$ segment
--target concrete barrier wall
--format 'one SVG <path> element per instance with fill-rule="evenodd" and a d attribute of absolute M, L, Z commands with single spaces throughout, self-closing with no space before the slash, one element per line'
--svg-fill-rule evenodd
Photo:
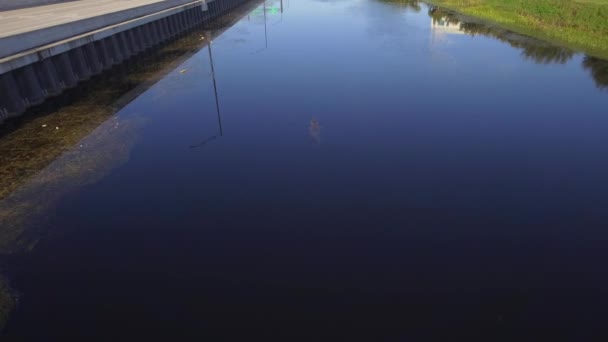
<path fill-rule="evenodd" d="M 4 11 L 38 6 L 64 2 L 79 1 L 77 0 L 0 0 L 0 11 Z"/>
<path fill-rule="evenodd" d="M 203 11 L 200 6 L 192 7 L 172 15 L 134 27 L 102 39 L 90 42 L 0 75 L 0 123 L 7 119 L 21 115 L 30 107 L 44 102 L 47 98 L 60 94 L 65 90 L 74 87 L 79 83 L 147 50 L 164 43 L 195 27 L 232 9 L 249 0 L 216 0 L 207 4 L 207 10 Z"/>
<path fill-rule="evenodd" d="M 196 0 L 166 0 L 146 5 L 115 12 L 109 14 L 87 18 L 63 24 L 25 32 L 12 35 L 0 38 L 0 46 L 2 46 L 0 53 L 0 58 L 8 56 L 47 44 L 105 27 L 113 25 L 143 16 L 169 9 L 173 7 L 183 5 Z"/>

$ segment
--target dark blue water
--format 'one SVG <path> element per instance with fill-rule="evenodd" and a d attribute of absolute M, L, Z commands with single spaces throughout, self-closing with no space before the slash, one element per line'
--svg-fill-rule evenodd
<path fill-rule="evenodd" d="M 608 94 L 604 80 L 605 61 L 430 9 L 425 4 L 392 4 L 375 0 L 335 1 L 286 0 L 265 2 L 244 17 L 184 61 L 170 67 L 164 77 L 40 171 L 2 201 L 4 208 L 30 208 L 10 220 L 21 247 L 3 257 L 3 268 L 20 301 L 6 328 L 6 339 L 51 341 L 69 337 L 83 340 L 205 340 L 410 341 L 476 339 L 513 341 L 536 340 L 600 341 L 608 337 L 608 248 Z"/>

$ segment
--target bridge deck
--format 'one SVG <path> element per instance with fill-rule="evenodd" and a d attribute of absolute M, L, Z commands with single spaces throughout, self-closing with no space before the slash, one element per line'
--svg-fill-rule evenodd
<path fill-rule="evenodd" d="M 155 3 L 164 2 L 164 0 L 82 0 L 72 2 L 55 4 L 15 10 L 0 12 L 0 37 L 4 37 L 50 27 L 75 21 L 104 15 Z"/>
<path fill-rule="evenodd" d="M 196 0 L 80 0 L 71 2 L 53 4 L 35 7 L 0 12 L 0 58 L 50 43 L 69 38 L 76 35 L 150 14 L 195 1 Z"/>

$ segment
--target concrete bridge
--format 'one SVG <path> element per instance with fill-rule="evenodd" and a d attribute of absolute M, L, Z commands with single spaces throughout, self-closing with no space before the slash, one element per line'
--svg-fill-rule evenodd
<path fill-rule="evenodd" d="M 56 95 L 144 51 L 159 45 L 249 0 L 79 0 L 0 12 L 0 123 L 9 118 L 21 115 L 30 107 L 41 103 L 48 98 Z"/>

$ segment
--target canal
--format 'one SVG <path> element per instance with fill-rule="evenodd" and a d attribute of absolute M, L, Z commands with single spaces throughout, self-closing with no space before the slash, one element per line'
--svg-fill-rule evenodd
<path fill-rule="evenodd" d="M 136 340 L 197 338 L 211 340 L 317 340 L 420 341 L 443 337 L 474 337 L 509 341 L 552 336 L 560 340 L 590 341 L 605 335 L 608 316 L 608 210 L 608 61 L 520 35 L 416 1 L 348 0 L 272 0 L 252 2 L 41 106 L 0 128 L 0 318 L 6 340 L 55 340 L 68 337 L 83 340 Z"/>

